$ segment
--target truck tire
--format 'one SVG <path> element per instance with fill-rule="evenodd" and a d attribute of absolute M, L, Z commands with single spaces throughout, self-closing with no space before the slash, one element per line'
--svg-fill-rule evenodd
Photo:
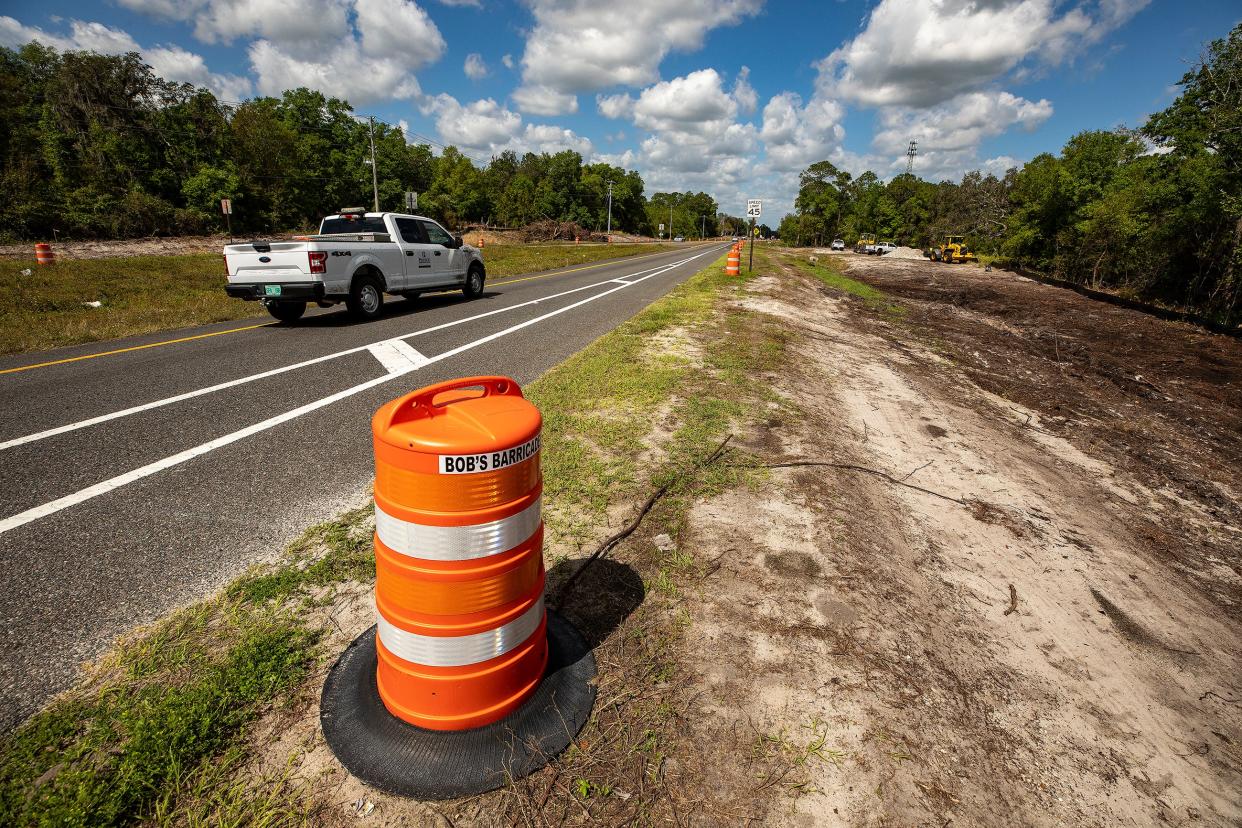
<path fill-rule="evenodd" d="M 293 323 L 302 317 L 308 304 L 304 301 L 297 301 L 295 302 L 273 302 L 266 305 L 269 314 L 282 323 Z"/>
<path fill-rule="evenodd" d="M 482 295 L 484 289 L 485 279 L 485 274 L 483 268 L 476 263 L 470 266 L 467 273 L 465 285 L 463 287 L 463 294 L 468 299 L 475 299 Z"/>
<path fill-rule="evenodd" d="M 371 320 L 377 318 L 382 311 L 383 299 L 383 291 L 379 281 L 371 275 L 360 275 L 354 279 L 349 295 L 346 301 L 349 312 L 355 317 L 362 320 Z"/>

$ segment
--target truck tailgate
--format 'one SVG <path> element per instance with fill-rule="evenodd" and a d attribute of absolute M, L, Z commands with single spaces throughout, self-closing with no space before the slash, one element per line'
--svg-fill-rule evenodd
<path fill-rule="evenodd" d="M 254 283 L 268 281 L 316 281 L 310 272 L 307 243 L 303 242 L 272 242 L 268 250 L 256 250 L 253 244 L 238 244 L 226 246 L 224 253 L 227 259 L 230 283 Z"/>

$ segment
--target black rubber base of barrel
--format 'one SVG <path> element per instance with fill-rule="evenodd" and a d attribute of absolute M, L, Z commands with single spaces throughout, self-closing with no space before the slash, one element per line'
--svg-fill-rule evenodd
<path fill-rule="evenodd" d="M 322 692 L 320 721 L 327 744 L 348 771 L 366 784 L 389 793 L 421 799 L 440 800 L 487 792 L 536 771 L 567 747 L 589 717 L 595 698 L 596 659 L 576 629 L 558 614 L 548 612 L 549 661 L 545 676 L 534 695 L 508 717 L 490 725 L 465 731 L 433 731 L 413 726 L 392 715 L 379 698 L 376 679 L 377 657 L 374 626 L 353 641 L 330 671 Z"/>

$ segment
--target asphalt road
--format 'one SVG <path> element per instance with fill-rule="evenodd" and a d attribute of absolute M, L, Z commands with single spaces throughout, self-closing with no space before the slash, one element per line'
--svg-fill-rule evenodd
<path fill-rule="evenodd" d="M 258 560 L 272 557 L 306 528 L 367 500 L 373 472 L 369 416 L 383 403 L 414 388 L 460 376 L 502 373 L 526 384 L 638 311 L 720 255 L 727 246 L 710 245 L 490 282 L 483 298 L 467 302 L 460 293 L 426 296 L 412 302 L 389 298 L 382 319 L 358 324 L 337 308 L 310 315 L 293 327 L 235 322 L 0 359 L 0 478 L 5 501 L 0 506 L 0 556 L 5 584 L 0 592 L 0 731 L 10 729 L 75 680 L 79 663 L 97 657 L 119 635 L 225 584 Z M 8 372 L 12 368 L 115 351 L 106 355 Z"/>

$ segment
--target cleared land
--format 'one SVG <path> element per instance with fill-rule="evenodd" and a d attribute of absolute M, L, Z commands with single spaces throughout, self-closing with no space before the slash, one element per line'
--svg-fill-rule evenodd
<path fill-rule="evenodd" d="M 82 686 L 5 742 L 0 767 L 0 816 L 17 825 L 71 813 L 102 797 L 119 819 L 146 818 L 157 824 L 403 824 L 1117 825 L 1236 824 L 1242 816 L 1242 688 L 1239 684 L 1242 508 L 1235 477 L 1242 458 L 1242 343 L 981 268 L 845 257 L 846 273 L 808 264 L 805 255 L 767 250 L 748 279 L 724 280 L 716 264 L 529 387 L 546 415 L 544 461 L 550 598 L 587 633 L 602 667 L 596 713 L 566 755 L 531 777 L 496 793 L 445 804 L 403 801 L 368 790 L 337 766 L 317 729 L 319 688 L 334 656 L 372 621 L 370 519 L 365 508 L 308 533 L 279 566 L 257 570 L 217 597 L 133 637 Z M 662 483 L 672 486 L 635 532 L 565 593 L 565 578 Z M 126 728 L 112 725 L 121 710 L 136 710 Z M 235 685 L 238 669 L 263 680 Z M 280 648 L 255 637 L 277 630 Z"/>
<path fill-rule="evenodd" d="M 38 267 L 32 259 L 0 259 L 0 353 L 14 353 L 103 340 L 176 328 L 238 319 L 271 319 L 259 304 L 228 298 L 224 292 L 225 277 L 219 252 L 208 254 L 119 256 L 62 260 L 52 266 Z M 657 244 L 622 245 L 489 245 L 484 254 L 490 281 L 495 282 L 514 275 L 654 252 L 667 248 Z"/>

